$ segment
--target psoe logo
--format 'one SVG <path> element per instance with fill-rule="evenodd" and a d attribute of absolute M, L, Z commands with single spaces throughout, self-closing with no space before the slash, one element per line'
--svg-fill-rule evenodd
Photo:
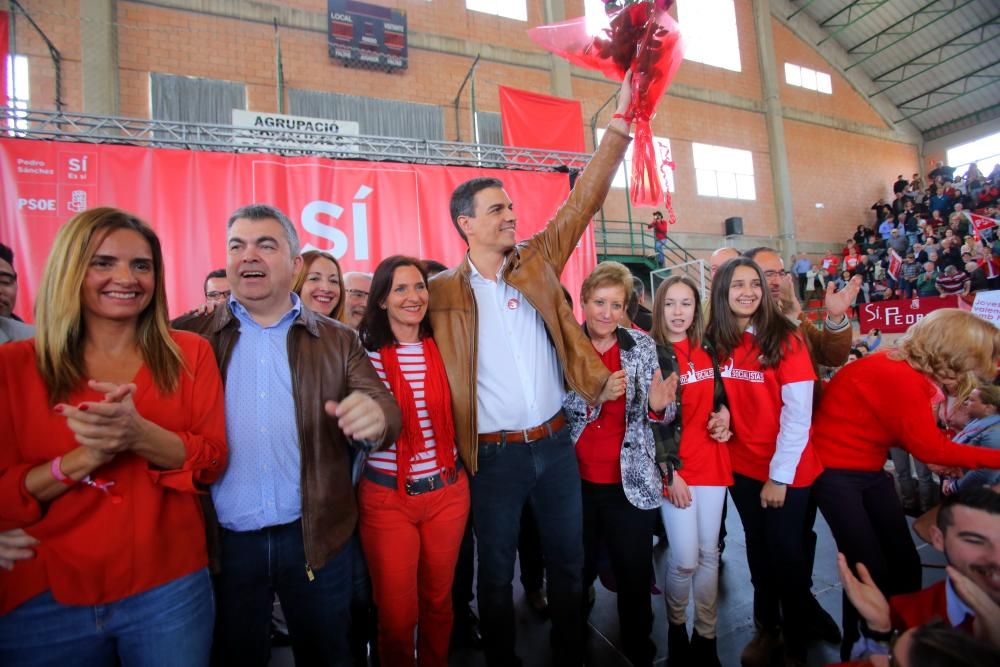
<path fill-rule="evenodd" d="M 300 217 L 303 228 L 309 233 L 330 242 L 331 246 L 324 248 L 308 243 L 303 246 L 303 251 L 320 250 L 331 253 L 335 258 L 340 259 L 347 253 L 349 245 L 353 243 L 354 259 L 360 261 L 369 259 L 368 198 L 373 192 L 373 188 L 362 184 L 355 193 L 351 207 L 351 230 L 353 239 L 349 240 L 347 234 L 337 227 L 322 220 L 323 216 L 339 220 L 346 209 L 336 203 L 323 200 L 314 200 L 304 206 Z"/>
<path fill-rule="evenodd" d="M 69 202 L 67 202 L 67 207 L 69 211 L 76 213 L 84 211 L 87 207 L 87 194 L 86 190 L 75 190 L 71 192 L 71 197 Z"/>

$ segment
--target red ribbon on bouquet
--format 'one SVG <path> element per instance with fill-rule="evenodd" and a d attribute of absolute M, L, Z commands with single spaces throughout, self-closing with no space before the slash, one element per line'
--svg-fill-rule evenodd
<path fill-rule="evenodd" d="M 678 25 L 667 12 L 673 0 L 647 0 L 632 3 L 608 16 L 608 24 L 593 34 L 588 28 L 586 18 L 582 17 L 531 29 L 528 34 L 537 44 L 576 65 L 601 72 L 611 79 L 621 81 L 631 69 L 631 102 L 626 115 L 633 118 L 636 124 L 633 151 L 630 197 L 633 205 L 656 207 L 664 203 L 669 210 L 671 222 L 676 219 L 670 204 L 670 196 L 664 184 L 666 167 L 674 168 L 669 156 L 658 156 L 650 124 L 656 112 L 657 105 L 682 62 L 683 44 Z"/>

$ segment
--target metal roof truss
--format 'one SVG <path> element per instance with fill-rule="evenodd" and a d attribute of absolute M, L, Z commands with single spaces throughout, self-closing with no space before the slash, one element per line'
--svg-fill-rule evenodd
<path fill-rule="evenodd" d="M 267 141 L 259 131 L 226 125 L 188 123 L 0 107 L 0 123 L 7 128 L 19 123 L 27 123 L 27 128 L 6 130 L 9 137 L 100 144 L 123 144 L 150 147 L 237 153 L 261 153 L 372 161 L 383 161 L 551 172 L 584 168 L 591 154 L 514 147 L 374 136 L 332 135 L 320 132 L 297 131 L 292 135 L 283 135 L 277 140 Z"/>

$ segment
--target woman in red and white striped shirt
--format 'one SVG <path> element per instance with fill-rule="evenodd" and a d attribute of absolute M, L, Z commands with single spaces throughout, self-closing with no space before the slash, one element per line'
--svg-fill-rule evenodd
<path fill-rule="evenodd" d="M 370 571 L 379 620 L 378 641 L 382 661 L 389 665 L 415 665 L 413 637 L 417 629 L 417 651 L 420 667 L 446 666 L 453 617 L 451 597 L 452 580 L 470 507 L 468 480 L 457 457 L 449 387 L 442 359 L 433 340 L 428 317 L 427 274 L 418 259 L 395 255 L 382 261 L 374 273 L 365 314 L 358 333 L 378 374 L 399 402 L 404 424 L 398 440 L 386 449 L 369 453 L 359 488 L 359 520 L 362 545 Z"/>

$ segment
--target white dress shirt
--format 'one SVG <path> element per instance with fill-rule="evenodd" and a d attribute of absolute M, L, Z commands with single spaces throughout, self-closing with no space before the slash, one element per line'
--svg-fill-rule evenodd
<path fill-rule="evenodd" d="M 541 424 L 553 417 L 561 408 L 565 393 L 562 371 L 556 350 L 551 342 L 542 317 L 519 291 L 502 280 L 503 265 L 493 279 L 484 277 L 470 260 L 470 280 L 475 297 L 478 319 L 477 370 L 477 429 L 480 434 L 506 430 L 521 430 Z"/>

